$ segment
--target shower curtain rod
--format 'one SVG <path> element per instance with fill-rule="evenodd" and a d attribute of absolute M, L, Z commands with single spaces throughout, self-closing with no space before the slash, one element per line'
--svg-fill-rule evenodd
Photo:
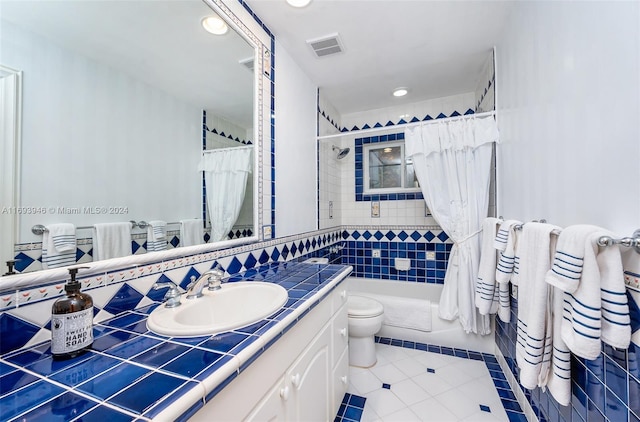
<path fill-rule="evenodd" d="M 394 125 L 395 126 L 387 126 L 343 132 L 337 134 L 318 136 L 316 140 L 322 140 L 346 136 L 377 132 L 402 128 L 412 127 L 429 124 L 440 122 L 445 122 L 459 120 L 469 118 L 477 118 L 491 116 L 495 115 L 495 111 L 489 111 L 475 114 L 471 114 L 442 118 L 410 123 Z"/>
<path fill-rule="evenodd" d="M 251 148 L 254 146 L 252 145 L 242 145 L 244 146 L 239 146 L 220 148 L 208 149 L 202 150 L 202 154 L 216 152 L 228 151 L 235 150 L 239 148 Z"/>

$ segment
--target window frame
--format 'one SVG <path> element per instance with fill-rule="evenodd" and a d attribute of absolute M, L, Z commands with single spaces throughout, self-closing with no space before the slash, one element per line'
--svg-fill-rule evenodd
<path fill-rule="evenodd" d="M 400 146 L 402 159 L 401 162 L 401 182 L 403 186 L 407 184 L 406 176 L 407 159 L 405 153 L 405 143 L 403 139 L 390 141 L 362 144 L 363 183 L 363 195 L 369 195 L 392 194 L 416 193 L 421 192 L 421 187 L 402 187 L 380 188 L 370 188 L 370 172 L 369 151 Z"/>

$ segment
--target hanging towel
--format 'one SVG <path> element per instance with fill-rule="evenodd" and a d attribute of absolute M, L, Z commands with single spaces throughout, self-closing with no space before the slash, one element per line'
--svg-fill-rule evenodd
<path fill-rule="evenodd" d="M 494 246 L 494 242 L 496 237 L 498 224 L 500 224 L 502 220 L 492 217 L 488 217 L 483 221 L 482 230 L 482 234 L 481 255 L 475 291 L 475 303 L 478 310 L 481 315 L 496 314 L 499 301 L 499 293 L 496 281 L 496 267 L 497 263 L 496 250 Z"/>
<path fill-rule="evenodd" d="M 519 221 L 515 220 L 506 220 L 501 225 L 494 242 L 494 247 L 500 252 L 496 270 L 496 281 L 499 283 L 507 283 L 511 279 L 513 271 L 515 258 L 515 253 L 517 241 L 517 235 L 515 229 L 516 225 L 523 224 Z"/>
<path fill-rule="evenodd" d="M 180 221 L 180 246 L 192 246 L 202 244 L 204 241 L 204 236 L 203 223 L 202 219 L 186 219 Z"/>
<path fill-rule="evenodd" d="M 550 287 L 545 281 L 545 276 L 551 265 L 556 239 L 551 232 L 561 228 L 549 224 L 532 222 L 524 225 L 518 243 L 518 253 L 521 263 L 519 276 L 517 337 L 516 350 L 516 361 L 520 369 L 520 382 L 525 388 L 530 389 L 545 385 L 550 363 L 552 347 L 552 330 L 550 292 Z"/>
<path fill-rule="evenodd" d="M 552 327 L 552 342 L 553 348 L 550 369 L 548 373 L 547 383 L 547 387 L 552 395 L 559 404 L 566 406 L 570 404 L 571 398 L 571 356 L 570 351 L 565 343 L 562 339 L 561 330 L 563 319 L 564 297 L 564 292 L 555 287 L 550 286 L 551 300 L 552 305 L 551 309 Z"/>
<path fill-rule="evenodd" d="M 382 304 L 384 308 L 383 325 L 411 329 L 427 332 L 432 331 L 432 309 L 430 301 L 421 299 L 382 295 L 370 294 L 367 293 L 362 295 L 374 299 Z"/>
<path fill-rule="evenodd" d="M 552 269 L 547 273 L 546 282 L 565 291 L 562 330 L 562 337 L 570 350 L 577 355 L 586 359 L 594 359 L 599 356 L 601 348 L 600 340 L 614 347 L 626 349 L 629 345 L 631 335 L 630 320 L 620 253 L 618 246 L 598 247 L 597 242 L 601 236 L 613 236 L 609 232 L 597 226 L 583 225 L 575 225 L 564 229 L 559 238 Z"/>
<path fill-rule="evenodd" d="M 95 261 L 114 258 L 131 255 L 132 254 L 131 235 L 132 226 L 130 222 L 124 222 L 122 223 L 102 223 L 93 225 L 93 260 Z"/>
<path fill-rule="evenodd" d="M 149 222 L 147 228 L 147 252 L 162 251 L 167 249 L 166 228 L 167 224 L 165 221 L 155 220 Z"/>
<path fill-rule="evenodd" d="M 42 264 L 44 269 L 57 268 L 75 264 L 76 262 L 76 250 L 77 246 L 75 228 L 74 224 L 68 223 L 48 224 L 43 234 L 42 253 Z"/>

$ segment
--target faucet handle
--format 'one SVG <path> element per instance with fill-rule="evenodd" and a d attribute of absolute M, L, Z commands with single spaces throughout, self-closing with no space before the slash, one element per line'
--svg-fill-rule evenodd
<path fill-rule="evenodd" d="M 165 307 L 169 308 L 173 308 L 181 305 L 180 299 L 181 293 L 179 287 L 174 283 L 170 281 L 166 282 L 154 283 L 155 284 L 151 287 L 155 290 L 168 287 L 169 288 L 164 297 L 165 301 Z"/>
<path fill-rule="evenodd" d="M 211 271 L 211 275 L 208 280 L 208 290 L 211 291 L 215 291 L 221 289 L 221 286 L 222 278 L 224 275 L 224 271 L 218 268 L 215 269 Z"/>

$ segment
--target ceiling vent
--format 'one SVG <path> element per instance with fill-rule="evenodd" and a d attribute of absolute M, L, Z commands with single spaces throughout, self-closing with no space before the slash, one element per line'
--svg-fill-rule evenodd
<path fill-rule="evenodd" d="M 244 66 L 252 73 L 254 72 L 254 58 L 252 57 L 250 57 L 245 59 L 239 60 L 239 63 Z"/>
<path fill-rule="evenodd" d="M 342 43 L 337 33 L 322 37 L 311 40 L 306 41 L 312 48 L 317 57 L 323 57 L 339 53 L 343 51 Z"/>

